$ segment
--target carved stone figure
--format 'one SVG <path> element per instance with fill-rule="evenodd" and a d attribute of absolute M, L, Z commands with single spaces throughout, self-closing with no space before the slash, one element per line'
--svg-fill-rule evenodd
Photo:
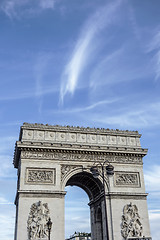
<path fill-rule="evenodd" d="M 28 235 L 29 240 L 35 240 L 44 239 L 48 239 L 48 233 L 47 222 L 49 218 L 49 213 L 48 204 L 46 203 L 42 204 L 42 203 L 40 200 L 39 202 L 32 204 L 29 215 L 27 223 Z"/>
<path fill-rule="evenodd" d="M 142 237 L 142 225 L 140 221 L 140 217 L 138 213 L 138 210 L 137 206 L 131 203 L 126 205 L 125 204 L 123 211 L 122 219 L 122 223 L 121 227 L 122 227 L 121 233 L 124 239 L 126 239 L 134 237 Z"/>

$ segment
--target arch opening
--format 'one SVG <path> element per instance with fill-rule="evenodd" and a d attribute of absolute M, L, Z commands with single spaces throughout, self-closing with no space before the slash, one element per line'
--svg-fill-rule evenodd
<path fill-rule="evenodd" d="M 67 181 L 66 186 L 77 186 L 81 188 L 86 192 L 88 196 L 90 201 L 93 200 L 95 200 L 99 195 L 100 197 L 103 188 L 102 185 L 101 181 L 99 179 L 95 179 L 90 173 L 86 172 L 81 172 L 74 175 Z"/>
<path fill-rule="evenodd" d="M 81 172 L 73 175 L 69 178 L 66 184 L 66 186 L 75 186 L 80 188 L 84 190 L 87 194 L 90 202 L 89 201 L 90 213 L 90 222 L 91 228 L 90 226 L 91 232 L 92 240 L 103 240 L 103 223 L 102 219 L 103 205 L 104 207 L 103 200 L 104 202 L 103 193 L 103 187 L 101 181 L 98 179 L 93 178 L 92 174 L 91 174 L 87 172 Z"/>

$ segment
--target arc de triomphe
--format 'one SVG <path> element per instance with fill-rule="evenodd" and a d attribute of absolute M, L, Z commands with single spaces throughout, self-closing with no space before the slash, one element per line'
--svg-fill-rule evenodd
<path fill-rule="evenodd" d="M 103 240 L 108 239 L 106 232 L 104 198 L 107 206 L 107 216 L 109 239 L 113 240 L 136 239 L 140 239 L 144 237 L 150 239 L 150 232 L 147 205 L 143 173 L 143 158 L 147 153 L 147 149 L 143 149 L 140 144 L 140 139 L 141 135 L 136 131 L 127 131 L 91 128 L 50 125 L 24 123 L 20 131 L 19 141 L 16 142 L 14 161 L 14 167 L 17 168 L 18 181 L 17 186 L 17 193 L 15 201 L 16 207 L 16 217 L 15 240 L 48 240 L 48 233 L 47 222 L 50 217 L 53 223 L 51 231 L 51 240 L 64 240 L 64 214 L 65 186 L 72 185 L 78 186 L 85 190 L 89 198 L 92 240 Z M 105 160 L 114 166 L 114 175 L 109 177 L 105 174 L 105 199 L 104 195 L 103 182 L 101 176 L 94 178 L 89 169 L 96 163 L 103 163 Z"/>

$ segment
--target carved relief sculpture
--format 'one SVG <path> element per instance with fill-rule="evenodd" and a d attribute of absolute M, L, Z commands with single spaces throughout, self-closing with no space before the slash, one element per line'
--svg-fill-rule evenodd
<path fill-rule="evenodd" d="M 125 204 L 123 211 L 122 219 L 122 223 L 121 228 L 122 228 L 121 233 L 124 239 L 126 239 L 134 237 L 142 237 L 142 225 L 140 221 L 140 217 L 138 213 L 138 209 L 137 206 L 131 203 L 126 205 Z"/>
<path fill-rule="evenodd" d="M 49 213 L 48 204 L 46 203 L 43 204 L 40 200 L 39 202 L 32 204 L 29 215 L 27 223 L 28 237 L 29 240 L 38 240 L 42 239 L 44 240 L 48 239 L 48 231 L 47 222 L 49 218 Z"/>
<path fill-rule="evenodd" d="M 28 169 L 27 167 L 27 183 L 54 183 L 54 175 L 53 177 L 54 173 L 53 170 L 39 169 Z"/>
<path fill-rule="evenodd" d="M 137 186 L 138 188 L 139 184 L 139 174 L 137 173 L 130 173 L 119 172 L 115 173 L 115 185 L 118 186 Z"/>

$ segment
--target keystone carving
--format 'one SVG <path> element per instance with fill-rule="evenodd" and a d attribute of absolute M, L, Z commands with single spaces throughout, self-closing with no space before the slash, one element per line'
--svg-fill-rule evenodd
<path fill-rule="evenodd" d="M 115 173 L 115 185 L 118 186 L 139 186 L 139 174 L 137 173 L 124 173 L 120 172 L 122 173 Z"/>
<path fill-rule="evenodd" d="M 138 209 L 137 206 L 131 203 L 126 205 L 125 204 L 123 211 L 122 219 L 122 223 L 121 228 L 122 228 L 121 233 L 124 239 L 133 238 L 131 237 L 135 238 L 138 237 L 136 238 L 142 237 L 142 225 L 140 221 L 140 217 L 138 213 Z"/>
<path fill-rule="evenodd" d="M 47 222 L 49 218 L 49 213 L 48 204 L 46 203 L 42 203 L 40 200 L 39 202 L 32 204 L 29 215 L 27 223 L 28 236 L 29 240 L 35 240 L 44 239 L 44 240 L 48 239 L 48 231 Z"/>

